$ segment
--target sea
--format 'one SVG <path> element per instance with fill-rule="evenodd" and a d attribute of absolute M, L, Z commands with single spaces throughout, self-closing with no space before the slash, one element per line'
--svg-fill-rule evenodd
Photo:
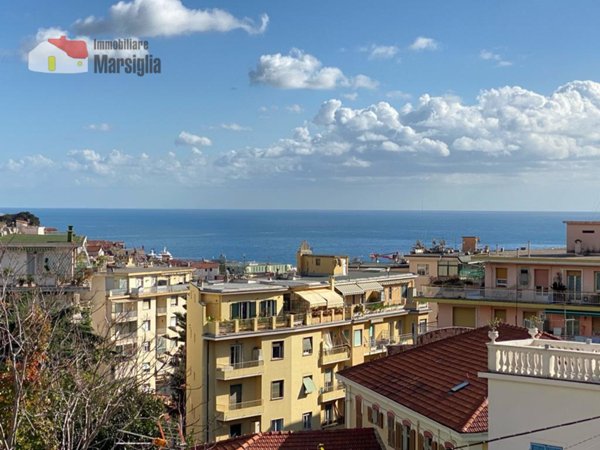
<path fill-rule="evenodd" d="M 418 239 L 426 245 L 444 240 L 447 246 L 459 248 L 462 236 L 478 236 L 482 245 L 512 249 L 529 245 L 533 248 L 565 246 L 565 220 L 600 220 L 600 212 L 501 212 L 469 211 L 361 211 L 289 210 L 143 209 L 86 209 L 0 208 L 0 213 L 12 213 L 23 210 L 29 211 L 39 216 L 43 225 L 65 230 L 68 225 L 73 225 L 76 233 L 92 239 L 123 240 L 128 247 L 143 247 L 148 252 L 153 249 L 157 253 L 165 248 L 177 259 L 214 259 L 223 256 L 229 260 L 280 263 L 295 263 L 295 253 L 301 242 L 306 239 L 316 253 L 345 255 L 368 262 L 370 254 L 408 253 Z"/>

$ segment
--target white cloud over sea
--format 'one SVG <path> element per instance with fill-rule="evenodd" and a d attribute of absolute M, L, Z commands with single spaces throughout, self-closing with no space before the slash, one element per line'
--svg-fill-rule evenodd
<path fill-rule="evenodd" d="M 250 181 L 257 179 L 292 183 L 296 180 L 333 180 L 350 183 L 368 180 L 387 183 L 405 181 L 453 185 L 501 182 L 502 177 L 526 176 L 544 183 L 556 176 L 564 182 L 568 180 L 595 181 L 595 168 L 600 161 L 600 84 L 592 81 L 572 81 L 545 95 L 516 86 L 508 86 L 482 91 L 474 102 L 468 103 L 455 96 L 433 96 L 425 94 L 414 101 L 395 106 L 383 101 L 360 107 L 349 107 L 336 98 L 324 101 L 309 123 L 301 123 L 289 134 L 268 145 L 227 149 L 205 137 L 183 131 L 175 138 L 176 144 L 183 146 L 176 151 L 168 150 L 173 141 L 165 141 L 165 151 L 161 153 L 134 152 L 116 149 L 106 152 L 85 148 L 66 151 L 63 158 L 50 158 L 39 153 L 0 161 L 0 174 L 9 178 L 25 171 L 33 178 L 36 173 L 51 174 L 83 183 L 107 184 L 116 180 L 122 185 L 150 185 L 154 176 L 167 174 L 170 182 L 186 186 Z M 212 144 L 210 154 L 205 154 L 199 149 Z"/>

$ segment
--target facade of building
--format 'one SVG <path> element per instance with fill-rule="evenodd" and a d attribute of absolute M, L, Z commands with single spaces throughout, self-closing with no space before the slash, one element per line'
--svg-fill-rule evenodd
<path fill-rule="evenodd" d="M 561 450 L 569 448 L 599 449 L 598 429 L 600 390 L 600 345 L 596 344 L 535 339 L 495 342 L 488 345 L 489 350 L 488 371 L 480 375 L 488 379 L 489 405 L 489 450 L 529 449 L 534 450 Z"/>
<path fill-rule="evenodd" d="M 343 424 L 345 415 L 344 386 L 336 381 L 335 375 L 339 370 L 385 355 L 389 343 L 412 338 L 413 334 L 426 328 L 427 306 L 413 302 L 414 276 L 407 274 L 371 273 L 363 272 L 334 276 L 340 265 L 321 256 L 320 264 L 329 271 L 321 276 L 282 280 L 240 280 L 231 282 L 193 285 L 188 306 L 187 354 L 188 368 L 187 428 L 197 438 L 206 442 L 222 440 L 231 436 L 271 431 L 316 429 Z"/>
<path fill-rule="evenodd" d="M 70 226 L 69 231 L 65 233 L 37 234 L 29 234 L 17 233 L 0 236 L 0 285 L 22 286 L 26 285 L 52 289 L 75 287 L 83 284 L 85 269 L 89 263 L 85 249 L 86 236 L 76 236 Z"/>
<path fill-rule="evenodd" d="M 488 409 L 487 380 L 477 375 L 487 369 L 488 356 L 489 327 L 483 327 L 421 345 L 397 354 L 343 370 L 336 376 L 346 387 L 346 428 L 374 427 L 389 450 L 432 450 L 451 449 L 464 446 L 476 450 L 484 450 L 488 447 L 480 442 L 486 441 L 488 429 Z M 498 339 L 510 340 L 525 339 L 529 337 L 528 330 L 501 324 Z"/>
<path fill-rule="evenodd" d="M 525 325 L 533 319 L 543 324 L 544 330 L 560 336 L 581 340 L 591 338 L 595 341 L 600 341 L 600 252 L 600 248 L 597 243 L 600 232 L 600 222 L 576 222 L 568 221 L 567 226 L 567 248 L 541 250 L 524 247 L 515 251 L 498 251 L 479 254 L 472 258 L 485 263 L 485 279 L 482 285 L 469 285 L 455 286 L 435 285 L 423 286 L 420 292 L 422 298 L 438 304 L 438 321 L 440 326 L 482 326 L 495 319 L 511 324 Z"/>
<path fill-rule="evenodd" d="M 178 344 L 166 336 L 177 336 L 176 312 L 184 314 L 193 268 L 145 267 L 125 267 L 110 269 L 105 272 L 98 272 L 93 275 L 91 291 L 82 299 L 90 309 L 94 328 L 102 336 L 108 336 L 114 341 L 117 351 L 123 354 L 124 362 L 116 371 L 117 376 L 135 375 L 139 377 L 145 389 L 154 392 L 164 392 L 172 367 L 169 363 L 170 358 L 177 350 Z"/>

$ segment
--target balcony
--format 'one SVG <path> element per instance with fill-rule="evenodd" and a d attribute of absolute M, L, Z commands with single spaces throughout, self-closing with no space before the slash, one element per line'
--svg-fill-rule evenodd
<path fill-rule="evenodd" d="M 490 372 L 511 375 L 535 377 L 571 381 L 594 383 L 600 383 L 600 344 L 595 344 L 535 339 L 515 341 L 505 341 L 488 344 L 488 368 Z"/>
<path fill-rule="evenodd" d="M 369 355 L 382 354 L 387 353 L 387 347 L 390 343 L 390 339 L 384 338 L 377 339 L 373 338 L 364 338 L 364 345 L 366 348 L 364 354 Z"/>
<path fill-rule="evenodd" d="M 158 286 L 144 287 L 140 287 L 131 289 L 130 294 L 131 298 L 138 298 L 151 297 L 159 295 L 178 293 L 189 293 L 189 285 L 184 284 L 182 285 Z"/>
<path fill-rule="evenodd" d="M 379 306 L 367 308 L 366 304 L 349 306 L 341 308 L 336 308 L 293 313 L 269 317 L 260 317 L 245 319 L 223 320 L 225 321 L 212 320 L 207 323 L 206 328 L 207 334 L 215 336 L 222 336 L 241 333 L 263 332 L 269 330 L 289 329 L 319 325 L 349 323 L 353 320 L 369 320 L 375 318 L 408 314 L 403 305 L 378 302 Z"/>
<path fill-rule="evenodd" d="M 216 419 L 219 421 L 230 421 L 262 415 L 264 411 L 263 399 L 249 401 L 222 405 L 217 404 Z"/>
<path fill-rule="evenodd" d="M 424 286 L 420 296 L 427 299 L 455 299 L 470 300 L 474 302 L 479 302 L 483 300 L 498 302 L 516 303 L 517 302 L 528 303 L 553 304 L 600 305 L 600 293 L 596 292 L 555 291 L 546 289 L 530 289 L 508 288 L 497 287 L 493 288 L 489 287 L 483 288 L 470 286 L 458 287 L 454 286 L 450 287 L 440 286 Z"/>
<path fill-rule="evenodd" d="M 132 321 L 137 320 L 137 311 L 131 310 L 133 311 L 113 312 L 111 316 L 113 321 L 117 322 L 121 322 Z"/>
<path fill-rule="evenodd" d="M 345 398 L 345 385 L 342 383 L 328 383 L 320 390 L 319 401 L 321 404 Z"/>
<path fill-rule="evenodd" d="M 350 350 L 347 345 L 343 345 L 321 350 L 321 359 L 320 364 L 323 365 L 332 364 L 348 360 L 350 359 Z"/>
<path fill-rule="evenodd" d="M 264 360 L 256 360 L 254 361 L 249 361 L 237 363 L 229 365 L 217 365 L 216 378 L 219 380 L 229 380 L 263 375 L 264 371 Z"/>

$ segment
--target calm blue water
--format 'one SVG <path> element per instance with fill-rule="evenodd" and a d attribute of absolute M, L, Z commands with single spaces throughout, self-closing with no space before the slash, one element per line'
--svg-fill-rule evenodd
<path fill-rule="evenodd" d="M 342 254 L 367 260 L 370 253 L 408 252 L 418 238 L 428 245 L 432 239 L 445 239 L 448 245 L 459 246 L 463 235 L 477 235 L 483 244 L 513 248 L 526 245 L 528 240 L 536 247 L 564 245 L 565 231 L 563 220 L 600 220 L 600 214 L 579 212 L 457 212 L 435 211 L 350 211 L 246 210 L 154 210 L 110 209 L 55 209 L 23 208 L 39 216 L 43 224 L 65 230 L 68 224 L 74 225 L 76 233 L 86 235 L 91 239 L 124 240 L 127 245 L 160 251 L 165 245 L 176 258 L 215 258 L 224 253 L 229 259 L 294 263 L 296 250 L 302 240 L 307 240 L 316 252 Z M 0 208 L 1 212 L 17 212 L 15 208 Z"/>

